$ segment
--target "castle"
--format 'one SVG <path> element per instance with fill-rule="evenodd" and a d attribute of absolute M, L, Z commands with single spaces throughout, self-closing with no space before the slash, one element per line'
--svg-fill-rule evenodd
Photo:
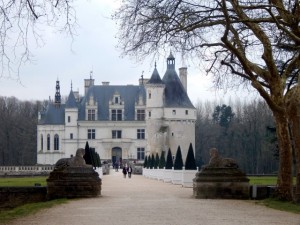
<path fill-rule="evenodd" d="M 78 92 L 71 90 L 64 105 L 61 100 L 59 81 L 56 81 L 56 92 L 54 101 L 50 101 L 45 109 L 40 112 L 37 128 L 37 163 L 42 165 L 49 164 L 55 164 L 57 160 L 75 155 L 77 148 L 85 148 L 86 142 L 99 154 L 101 159 L 114 163 L 123 160 L 132 160 L 142 163 L 146 155 L 160 153 L 171 148 L 172 156 L 176 154 L 178 146 L 180 146 L 184 162 L 190 142 L 195 147 L 195 133 L 196 111 L 187 94 L 187 67 L 180 68 L 178 77 L 175 68 L 175 59 L 171 52 L 167 60 L 167 69 L 162 79 L 157 71 L 156 64 L 150 79 L 139 79 L 139 85 L 111 85 L 107 82 L 102 82 L 102 85 L 96 85 L 92 77 L 84 80 L 84 96 L 80 97 Z"/>

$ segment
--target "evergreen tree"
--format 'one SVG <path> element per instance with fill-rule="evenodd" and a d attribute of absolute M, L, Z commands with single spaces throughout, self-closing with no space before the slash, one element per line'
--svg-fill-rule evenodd
<path fill-rule="evenodd" d="M 151 161 L 150 168 L 153 169 L 155 164 L 155 158 L 153 153 L 151 156 Z"/>
<path fill-rule="evenodd" d="M 174 165 L 174 170 L 182 170 L 183 164 L 182 156 L 181 151 L 181 149 L 179 145 L 176 153 L 176 155 Z"/>
<path fill-rule="evenodd" d="M 144 162 L 144 168 L 147 168 L 148 162 L 148 157 L 146 155 Z"/>
<path fill-rule="evenodd" d="M 197 169 L 196 165 L 196 161 L 195 160 L 193 148 L 191 142 L 189 148 L 187 155 L 185 165 L 185 169 L 188 170 L 195 170 Z"/>
<path fill-rule="evenodd" d="M 152 156 L 148 155 L 147 166 L 148 169 L 151 168 L 151 157 Z"/>
<path fill-rule="evenodd" d="M 163 150 L 161 153 L 159 164 L 159 168 L 161 169 L 165 167 L 166 163 L 165 157 L 165 153 Z"/>
<path fill-rule="evenodd" d="M 90 148 L 87 140 L 85 147 L 85 154 L 83 158 L 85 159 L 86 164 L 91 165 L 92 165 L 92 161 L 90 153 Z"/>
<path fill-rule="evenodd" d="M 160 159 L 159 158 L 158 152 L 157 154 L 156 152 L 155 163 L 154 168 L 158 168 Z"/>
<path fill-rule="evenodd" d="M 173 161 L 171 151 L 169 148 L 167 155 L 167 159 L 165 167 L 165 169 L 172 169 L 173 165 Z"/>

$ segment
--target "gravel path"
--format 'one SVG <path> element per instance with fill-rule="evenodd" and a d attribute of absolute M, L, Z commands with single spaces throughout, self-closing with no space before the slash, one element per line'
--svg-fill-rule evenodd
<path fill-rule="evenodd" d="M 50 209 L 43 210 L 37 214 L 16 220 L 9 224 L 18 225 L 60 225 L 64 224 L 73 225 L 92 224 L 103 225 L 174 225 L 279 225 L 300 225 L 300 215 L 280 211 L 271 209 L 258 205 L 254 201 L 234 200 L 214 200 L 194 199 L 192 196 L 192 188 L 183 188 L 179 185 L 175 185 L 145 178 L 139 175 L 133 175 L 131 179 L 124 179 L 121 172 L 114 172 L 110 175 L 104 176 L 102 180 L 102 196 L 97 198 L 73 200 L 68 203 L 57 206 Z"/>

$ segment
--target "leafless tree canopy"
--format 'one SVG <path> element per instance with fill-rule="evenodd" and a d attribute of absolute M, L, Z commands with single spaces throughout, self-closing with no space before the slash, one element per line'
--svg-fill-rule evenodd
<path fill-rule="evenodd" d="M 196 57 L 210 62 L 210 66 L 206 69 L 216 75 L 216 81 L 225 81 L 224 74 L 228 73 L 235 74 L 245 80 L 249 80 L 255 85 L 261 85 L 260 92 L 265 95 L 269 88 L 270 77 L 279 76 L 288 87 L 295 79 L 299 72 L 300 30 L 299 26 L 300 16 L 299 0 L 293 0 L 288 1 L 270 0 L 243 1 L 233 0 L 198 1 L 194 0 L 153 0 L 149 1 L 137 0 L 127 0 L 113 17 L 119 22 L 120 34 L 119 32 L 120 46 L 126 54 L 136 54 L 143 56 L 155 53 L 163 46 L 170 46 L 180 52 L 184 53 L 188 52 L 189 57 Z"/>
<path fill-rule="evenodd" d="M 32 56 L 31 51 L 32 46 L 39 46 L 43 44 L 43 29 L 49 26 L 60 31 L 63 31 L 72 36 L 75 32 L 74 27 L 76 23 L 76 14 L 73 6 L 75 0 L 17 0 L 19 1 L 11 0 L 2 0 L 0 4 L 0 56 L 1 70 L 0 77 L 10 77 L 14 73 L 18 74 L 19 67 L 25 62 L 31 59 Z"/>

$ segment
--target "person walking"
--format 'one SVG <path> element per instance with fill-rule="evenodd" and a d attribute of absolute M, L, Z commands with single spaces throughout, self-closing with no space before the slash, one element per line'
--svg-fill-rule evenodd
<path fill-rule="evenodd" d="M 127 172 L 127 168 L 128 167 L 124 166 L 122 171 L 124 176 L 124 178 L 126 178 Z"/>
<path fill-rule="evenodd" d="M 128 178 L 131 178 L 132 170 L 131 164 L 128 168 Z"/>

